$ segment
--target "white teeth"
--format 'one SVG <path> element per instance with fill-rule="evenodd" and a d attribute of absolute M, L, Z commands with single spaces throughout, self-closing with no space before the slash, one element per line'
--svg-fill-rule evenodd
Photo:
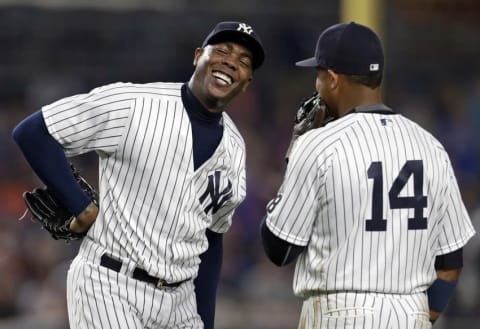
<path fill-rule="evenodd" d="M 227 85 L 231 85 L 233 82 L 231 77 L 223 73 L 216 71 L 214 73 L 213 71 L 213 76 L 217 78 L 222 84 Z"/>

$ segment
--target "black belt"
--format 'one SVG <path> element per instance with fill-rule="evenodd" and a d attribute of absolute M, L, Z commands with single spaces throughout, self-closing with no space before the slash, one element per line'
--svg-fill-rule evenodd
<path fill-rule="evenodd" d="M 146 271 L 138 267 L 136 267 L 133 272 L 132 277 L 134 279 L 145 282 L 153 284 L 158 288 L 167 287 L 173 287 L 171 288 L 177 287 L 183 283 L 189 280 L 188 279 L 173 283 L 169 283 L 163 279 L 157 278 L 148 274 Z M 116 272 L 120 272 L 122 266 L 122 262 L 111 257 L 106 254 L 102 255 L 100 265 L 110 269 Z"/>

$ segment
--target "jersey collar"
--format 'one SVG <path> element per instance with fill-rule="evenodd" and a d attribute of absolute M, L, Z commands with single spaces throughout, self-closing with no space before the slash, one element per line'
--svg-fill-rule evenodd
<path fill-rule="evenodd" d="M 390 108 L 383 104 L 374 104 L 372 105 L 361 105 L 353 108 L 351 111 L 347 112 L 347 114 L 356 113 L 365 113 L 386 114 L 395 114 L 395 112 Z"/>

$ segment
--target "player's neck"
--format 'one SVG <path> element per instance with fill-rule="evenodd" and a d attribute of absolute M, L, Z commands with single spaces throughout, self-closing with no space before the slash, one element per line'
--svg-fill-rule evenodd
<path fill-rule="evenodd" d="M 191 92 L 195 97 L 203 106 L 207 111 L 214 113 L 219 113 L 223 112 L 227 104 L 224 100 L 217 98 L 213 97 L 209 97 L 209 95 L 198 88 L 196 88 L 193 76 L 189 81 L 187 85 Z"/>
<path fill-rule="evenodd" d="M 379 89 L 371 89 L 367 87 L 363 87 L 361 88 L 355 88 L 349 91 L 351 92 L 344 94 L 348 96 L 340 97 L 338 105 L 338 112 L 339 116 L 343 116 L 345 114 L 349 112 L 354 108 L 358 106 L 367 105 L 381 104 L 383 102 L 381 96 Z"/>

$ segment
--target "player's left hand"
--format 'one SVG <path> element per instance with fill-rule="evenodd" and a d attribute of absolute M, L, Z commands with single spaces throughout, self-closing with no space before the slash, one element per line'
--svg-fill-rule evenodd
<path fill-rule="evenodd" d="M 88 230 L 81 231 L 79 230 L 71 231 L 71 224 L 77 222 L 77 218 L 59 202 L 47 188 L 36 187 L 32 192 L 28 191 L 23 193 L 23 198 L 28 209 L 32 215 L 32 219 L 39 222 L 51 235 L 54 239 L 73 240 L 77 240 L 82 238 L 86 235 Z M 98 193 L 78 172 L 72 164 L 73 173 L 79 185 L 87 194 L 95 205 L 95 208 L 98 204 Z"/>

